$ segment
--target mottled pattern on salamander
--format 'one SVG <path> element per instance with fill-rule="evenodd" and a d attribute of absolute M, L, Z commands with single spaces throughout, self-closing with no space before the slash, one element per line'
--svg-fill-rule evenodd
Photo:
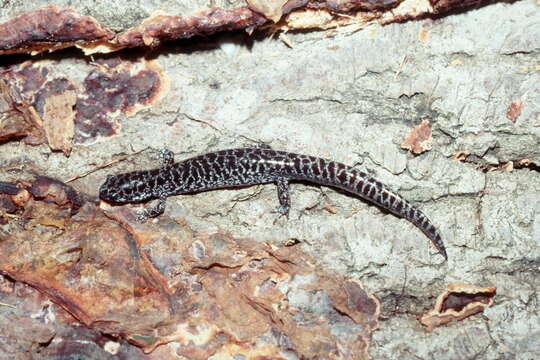
<path fill-rule="evenodd" d="M 144 214 L 143 218 L 158 216 L 165 210 L 165 198 L 174 195 L 201 192 L 215 189 L 269 183 L 276 183 L 280 205 L 279 212 L 284 215 L 288 214 L 290 208 L 289 181 L 305 181 L 338 188 L 359 196 L 413 223 L 430 239 L 441 254 L 447 259 L 446 251 L 439 232 L 424 214 L 380 182 L 364 172 L 337 162 L 316 157 L 274 150 L 268 147 L 262 148 L 240 148 L 209 153 L 174 163 L 172 152 L 163 153 L 164 162 L 160 168 L 146 171 L 137 171 L 113 176 L 109 175 L 100 189 L 100 198 L 113 203 L 131 203 L 159 199 L 158 205 Z"/>

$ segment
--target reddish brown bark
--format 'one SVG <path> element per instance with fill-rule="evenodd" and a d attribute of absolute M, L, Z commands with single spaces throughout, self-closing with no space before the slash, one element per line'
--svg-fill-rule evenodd
<path fill-rule="evenodd" d="M 281 11 L 274 9 L 270 15 L 256 12 L 257 6 L 225 9 L 213 8 L 186 15 L 159 15 L 150 17 L 137 26 L 115 35 L 111 30 L 104 28 L 92 17 L 83 16 L 71 9 L 62 9 L 52 6 L 48 6 L 33 10 L 0 24 L 0 55 L 15 53 L 37 53 L 48 50 L 50 51 L 76 45 L 85 49 L 88 53 L 99 52 L 109 52 L 128 47 L 137 47 L 142 46 L 157 47 L 161 42 L 200 36 L 204 36 L 226 31 L 244 30 L 250 33 L 254 30 L 273 21 L 278 21 L 281 16 L 296 11 L 320 10 L 335 14 L 337 20 L 341 13 L 355 14 L 361 11 L 364 19 L 384 18 L 384 24 L 411 19 L 433 14 L 439 14 L 466 7 L 475 6 L 487 1 L 483 0 L 419 0 L 426 3 L 421 6 L 412 6 L 403 13 L 393 16 L 392 10 L 405 3 L 403 0 L 289 0 L 282 6 Z M 428 10 L 417 11 L 417 7 Z"/>

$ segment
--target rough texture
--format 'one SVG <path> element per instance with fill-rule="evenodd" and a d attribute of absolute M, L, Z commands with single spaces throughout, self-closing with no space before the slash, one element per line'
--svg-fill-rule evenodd
<path fill-rule="evenodd" d="M 11 197 L 24 209 L 16 213 L 20 223 L 10 222 L 11 230 L 0 238 L 0 271 L 11 279 L 31 285 L 89 328 L 117 338 L 124 338 L 149 353 L 161 345 L 173 343 L 180 345 L 175 354 L 194 360 L 204 360 L 213 356 L 226 358 L 259 356 L 273 359 L 316 358 L 361 360 L 365 358 L 373 330 L 377 327 L 380 310 L 379 302 L 357 282 L 315 267 L 313 259 L 305 255 L 298 244 L 270 245 L 233 237 L 221 232 L 195 233 L 185 224 L 181 227 L 165 221 L 155 224 L 138 225 L 124 208 L 105 214 L 87 201 L 79 211 L 80 201 L 73 196 L 73 189 L 54 180 L 40 178 L 31 184 L 17 183 L 19 192 Z M 7 335 L 7 339 L 18 338 L 18 331 L 27 335 L 17 344 L 31 353 L 37 353 L 36 344 L 51 343 L 54 333 L 40 321 L 27 319 L 32 322 Z M 5 184 L 3 188 L 12 193 L 14 188 Z M 7 313 L 7 320 L 14 321 Z M 38 237 L 39 244 L 32 243 Z"/>
<path fill-rule="evenodd" d="M 35 145 L 46 142 L 52 150 L 61 150 L 68 155 L 73 142 L 79 144 L 98 141 L 102 137 L 109 137 L 117 134 L 120 126 L 116 118 L 121 113 L 131 115 L 158 102 L 168 91 L 169 87 L 167 78 L 160 67 L 153 62 L 144 60 L 124 61 L 120 59 L 100 59 L 95 62 L 95 68 L 88 71 L 84 79 L 68 80 L 55 69 L 55 62 L 42 62 L 36 66 L 29 62 L 5 68 L 0 79 L 0 93 L 4 98 L 5 118 L 0 125 L 3 129 L 0 137 L 7 139 L 23 137 L 25 142 Z"/>
<path fill-rule="evenodd" d="M 447 16 L 359 29 L 353 26 L 326 31 L 288 33 L 282 37 L 292 48 L 276 37 L 229 34 L 169 43 L 150 54 L 170 80 L 170 91 L 157 103 L 131 116 L 120 110 L 114 132 L 73 147 L 69 158 L 48 148 L 25 146 L 11 137 L 0 145 L 0 181 L 12 183 L 33 172 L 65 180 L 76 178 L 70 185 L 96 199 L 98 187 L 108 174 L 155 167 L 158 163 L 145 148 L 166 146 L 182 157 L 260 142 L 268 142 L 276 149 L 311 154 L 353 165 L 376 176 L 422 208 L 447 235 L 449 262 L 441 265 L 440 258 L 425 245 L 425 237 L 405 221 L 371 208 L 362 201 L 325 188 L 291 185 L 295 203 L 289 221 L 274 222 L 275 189 L 271 186 L 211 192 L 170 198 L 164 225 L 187 224 L 196 231 L 225 230 L 236 237 L 277 244 L 285 240 L 303 243 L 302 248 L 316 259 L 315 268 L 341 273 L 359 280 L 381 301 L 382 320 L 368 351 L 373 358 L 499 359 L 504 358 L 529 359 L 537 357 L 540 336 L 538 308 L 540 216 L 540 128 L 538 55 L 540 51 L 539 7 L 536 1 L 525 0 L 512 3 L 497 3 Z M 417 318 L 431 308 L 437 296 L 453 281 L 498 288 L 492 305 L 481 314 L 437 328 L 427 334 Z M 203 9 L 165 4 L 164 8 L 113 1 L 101 14 L 90 13 L 107 7 L 100 2 L 95 6 L 81 4 L 80 11 L 119 31 L 136 26 L 157 9 L 177 15 Z M 44 63 L 82 90 L 85 78 L 99 66 L 72 52 L 63 51 L 32 60 L 34 67 Z M 399 148 L 412 129 L 428 119 L 432 132 L 432 150 L 415 156 Z M 10 196 L 8 201 L 1 231 L 6 233 L 20 210 Z M 10 119 L 32 119 L 22 115 L 28 104 L 20 103 L 9 109 Z M 16 2 L 9 10 L 2 9 L 3 21 L 19 14 L 23 6 Z M 176 352 L 174 344 L 156 348 L 155 356 Z M 24 133 L 36 124 L 30 121 L 19 127 L 11 127 L 14 133 Z M 5 64 L 20 64 L 21 59 L 7 58 Z M 139 58 L 140 50 L 122 53 Z M 520 113 L 506 114 L 519 103 Z M 400 14 L 407 1 L 393 10 Z M 40 342 L 24 342 L 29 349 Z"/>
<path fill-rule="evenodd" d="M 462 283 L 452 283 L 448 285 L 448 289 L 438 297 L 433 309 L 428 312 L 421 317 L 420 322 L 427 327 L 428 331 L 432 331 L 435 327 L 444 325 L 454 321 L 459 321 L 484 311 L 488 307 L 492 305 L 496 291 L 494 287 L 488 288 L 475 286 L 470 284 Z"/>
<path fill-rule="evenodd" d="M 278 22 L 284 14 L 291 14 L 292 18 L 288 18 L 273 28 L 275 32 L 280 29 L 316 28 L 321 27 L 327 28 L 353 24 L 359 27 L 365 26 L 374 20 L 389 23 L 422 17 L 426 15 L 443 13 L 483 3 L 485 0 L 456 0 L 444 1 L 412 0 L 330 0 L 326 1 L 314 0 L 292 0 L 267 3 L 262 6 L 256 2 L 251 2 L 246 6 L 226 8 L 213 7 L 184 14 L 163 13 L 153 14 L 142 21 L 140 25 L 125 30 L 115 36 L 111 30 L 102 27 L 94 18 L 81 15 L 69 8 L 64 9 L 49 5 L 29 11 L 0 24 L 0 55 L 15 53 L 28 53 L 35 54 L 45 51 L 53 51 L 74 45 L 84 49 L 86 54 L 107 53 L 130 47 L 158 47 L 162 42 L 201 36 L 207 36 L 220 32 L 243 30 L 250 33 L 271 21 Z M 295 19 L 298 15 L 305 20 Z"/>
<path fill-rule="evenodd" d="M 78 42 L 90 43 L 104 41 L 113 38 L 113 32 L 102 28 L 93 18 L 80 15 L 71 9 L 60 9 L 53 6 L 46 6 L 36 10 L 24 13 L 0 25 L 0 54 L 18 53 L 22 52 L 37 53 L 47 50 L 55 50 L 71 46 Z"/>
<path fill-rule="evenodd" d="M 19 282 L 14 282 L 0 275 L 0 328 L 1 332 L 0 341 L 0 359 L 26 360 L 39 358 L 44 359 L 65 359 L 82 358 L 90 360 L 111 359 L 128 359 L 139 360 L 148 359 L 140 350 L 132 346 L 123 346 L 113 339 L 83 326 L 75 319 L 56 304 L 51 302 L 50 298 L 29 286 Z"/>
<path fill-rule="evenodd" d="M 414 154 L 420 154 L 424 152 L 432 149 L 432 133 L 431 129 L 429 125 L 429 121 L 424 120 L 421 124 L 414 128 L 406 139 L 401 145 L 402 148 L 408 150 Z"/>

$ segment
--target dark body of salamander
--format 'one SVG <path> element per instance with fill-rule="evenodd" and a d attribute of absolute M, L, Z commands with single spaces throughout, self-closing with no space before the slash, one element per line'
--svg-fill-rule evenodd
<path fill-rule="evenodd" d="M 393 192 L 380 182 L 364 172 L 337 162 L 316 157 L 274 150 L 266 148 L 240 148 L 209 153 L 175 163 L 171 152 L 164 153 L 164 160 L 161 168 L 145 171 L 137 171 L 113 176 L 109 175 L 100 189 L 100 199 L 119 204 L 142 202 L 154 199 L 160 200 L 156 207 L 146 212 L 142 218 L 160 215 L 165 210 L 165 199 L 169 196 L 193 193 L 216 189 L 268 183 L 276 183 L 280 205 L 279 212 L 287 216 L 290 208 L 289 181 L 305 181 L 341 189 L 365 199 L 413 223 L 430 239 L 438 250 L 446 259 L 447 255 L 439 232 L 425 215 L 400 196 Z"/>

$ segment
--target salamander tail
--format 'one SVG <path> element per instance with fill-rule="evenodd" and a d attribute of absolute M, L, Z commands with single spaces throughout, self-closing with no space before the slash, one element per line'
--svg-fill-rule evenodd
<path fill-rule="evenodd" d="M 435 247 L 444 258 L 448 260 L 447 252 L 439 231 L 428 218 L 427 216 L 407 202 L 405 202 L 401 215 L 414 224 L 429 238 Z"/>

